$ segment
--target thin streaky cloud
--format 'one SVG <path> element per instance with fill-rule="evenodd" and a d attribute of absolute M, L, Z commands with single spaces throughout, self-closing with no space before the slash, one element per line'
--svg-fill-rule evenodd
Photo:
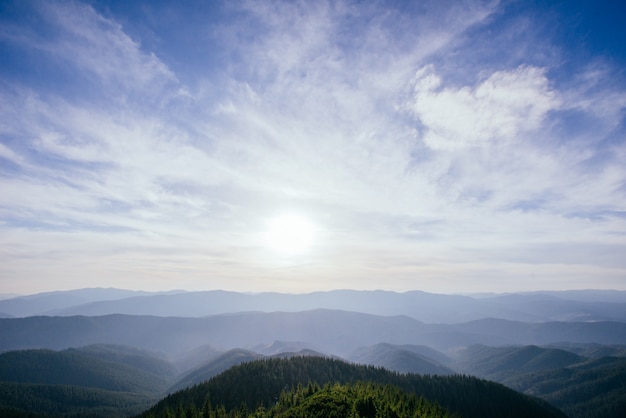
<path fill-rule="evenodd" d="M 623 288 L 626 227 L 625 111 L 626 83 L 614 56 L 573 48 L 564 35 L 578 33 L 570 18 L 577 8 L 493 2 L 358 3 L 354 2 L 228 2 L 196 7 L 176 6 L 174 16 L 157 3 L 116 4 L 104 1 L 78 2 L 18 2 L 1 14 L 0 51 L 9 58 L 0 65 L 0 230 L 0 283 L 4 292 L 51 290 L 55 283 L 64 288 L 114 285 L 119 287 L 307 291 L 341 287 L 470 292 L 592 287 Z M 289 212 L 305 213 L 320 229 L 310 253 L 291 258 L 270 252 L 262 238 L 272 217 Z M 186 24 L 165 30 L 172 20 Z"/>

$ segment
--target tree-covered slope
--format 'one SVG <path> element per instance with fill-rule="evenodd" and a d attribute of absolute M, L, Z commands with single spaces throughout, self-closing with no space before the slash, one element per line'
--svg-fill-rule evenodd
<path fill-rule="evenodd" d="M 432 353 L 432 355 L 443 359 L 444 355 L 428 347 L 408 345 L 396 345 L 385 343 L 381 343 L 376 345 L 360 348 L 351 354 L 348 359 L 356 363 L 378 366 L 394 371 L 403 372 L 425 374 L 434 374 L 443 375 L 454 374 L 454 371 L 427 355 Z"/>
<path fill-rule="evenodd" d="M 31 417 L 35 416 L 68 417 L 114 418 L 132 415 L 140 412 L 154 402 L 155 398 L 147 394 L 104 390 L 95 388 L 63 385 L 56 385 L 0 382 L 0 416 L 5 417 L 10 416 Z"/>
<path fill-rule="evenodd" d="M 522 346 L 506 347 L 491 347 L 476 345 L 463 350 L 457 357 L 456 370 L 498 382 L 521 392 L 542 398 L 574 418 L 621 418 L 626 416 L 626 358 L 607 356 L 590 359 L 568 351 L 551 347 Z M 592 345 L 575 347 L 579 353 L 621 353 L 621 347 L 607 347 Z M 570 345 L 562 344 L 566 349 Z"/>
<path fill-rule="evenodd" d="M 25 350 L 8 352 L 0 354 L 0 381 L 5 382 L 56 385 L 65 385 L 95 388 L 112 391 L 152 394 L 157 394 L 166 390 L 174 378 L 173 370 L 163 365 L 157 369 L 155 360 L 148 358 L 135 358 L 136 363 L 132 364 L 131 359 L 120 354 L 118 359 L 111 358 L 113 352 L 107 351 L 99 355 L 89 350 L 70 349 L 59 352 L 48 350 Z"/>
<path fill-rule="evenodd" d="M 58 352 L 47 350 L 25 350 L 9 352 L 0 354 L 0 416 L 5 417 L 65 416 L 80 417 L 116 417 L 132 415 L 140 412 L 154 403 L 171 384 L 176 375 L 175 368 L 168 362 L 151 353 L 129 347 L 99 345 L 66 350 Z"/>
<path fill-rule="evenodd" d="M 204 364 L 188 372 L 183 376 L 173 385 L 168 390 L 169 393 L 174 392 L 204 381 L 208 380 L 212 377 L 235 365 L 254 360 L 259 359 L 262 355 L 243 349 L 234 349 L 226 352 L 213 358 Z"/>
<path fill-rule="evenodd" d="M 283 391 L 276 404 L 269 408 L 260 405 L 253 411 L 248 411 L 246 407 L 228 411 L 219 407 L 215 409 L 207 402 L 200 411 L 194 411 L 192 407 L 186 411 L 186 418 L 192 418 L 210 416 L 214 413 L 216 417 L 226 412 L 233 418 L 248 418 L 252 416 L 256 418 L 347 418 L 405 417 L 418 418 L 444 418 L 452 416 L 445 409 L 414 394 L 410 394 L 394 386 L 363 383 L 341 385 L 337 384 L 327 384 L 322 388 L 318 385 L 312 384 L 298 387 L 289 391 Z M 179 414 L 182 407 L 175 411 Z"/>
<path fill-rule="evenodd" d="M 587 358 L 597 358 L 609 356 L 616 357 L 626 357 L 626 345 L 606 345 L 594 343 L 581 344 L 560 342 L 562 343 L 552 344 L 548 345 L 549 348 L 557 348 L 565 350 Z"/>
<path fill-rule="evenodd" d="M 585 361 L 585 358 L 564 350 L 534 346 L 523 346 L 491 347 L 480 345 L 474 345 L 464 350 L 459 354 L 455 365 L 456 369 L 462 372 L 492 380 L 499 381 L 513 374 L 525 373 L 562 368 Z"/>
<path fill-rule="evenodd" d="M 207 400 L 215 407 L 223 406 L 225 410 L 234 410 L 245 405 L 248 410 L 255 410 L 260 405 L 270 408 L 280 398 L 281 393 L 312 382 L 321 386 L 328 384 L 352 384 L 364 382 L 380 385 L 391 385 L 408 393 L 423 397 L 430 402 L 436 403 L 452 413 L 467 417 L 565 417 L 562 413 L 541 400 L 521 394 L 499 384 L 467 376 L 437 376 L 403 375 L 380 368 L 356 365 L 334 359 L 315 357 L 295 357 L 287 359 L 266 359 L 236 366 L 204 383 L 168 396 L 142 415 L 146 417 L 166 417 L 169 412 L 194 408 L 200 410 Z"/>
<path fill-rule="evenodd" d="M 626 358 L 612 357 L 603 357 L 569 367 L 523 374 L 514 374 L 501 381 L 505 384 L 519 391 L 541 397 L 566 412 L 572 418 L 621 418 L 626 417 Z"/>
<path fill-rule="evenodd" d="M 134 347 L 105 344 L 96 344 L 73 349 L 65 350 L 68 352 L 75 352 L 82 355 L 130 366 L 155 375 L 160 376 L 168 380 L 175 377 L 178 373 L 177 367 L 175 366 L 167 359 L 163 355 Z"/>

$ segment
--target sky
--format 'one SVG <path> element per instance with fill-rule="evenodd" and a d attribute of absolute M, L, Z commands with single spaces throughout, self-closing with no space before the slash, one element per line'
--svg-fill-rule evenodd
<path fill-rule="evenodd" d="M 420 290 L 439 293 L 502 292 L 593 288 L 626 290 L 626 27 L 626 3 L 622 1 L 207 1 L 5 1 L 0 1 L 0 293 L 30 293 L 91 287 L 113 287 L 154 291 L 176 289 L 298 293 L 335 289 Z"/>

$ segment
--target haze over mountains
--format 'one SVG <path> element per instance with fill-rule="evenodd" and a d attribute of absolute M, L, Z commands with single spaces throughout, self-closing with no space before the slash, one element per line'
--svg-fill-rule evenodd
<path fill-rule="evenodd" d="M 0 312 L 11 318 L 0 321 L 0 351 L 31 348 L 63 349 L 93 344 L 112 344 L 127 345 L 176 355 L 208 344 L 221 349 L 249 348 L 272 344 L 276 341 L 297 341 L 304 344 L 298 348 L 311 348 L 329 354 L 344 356 L 359 348 L 381 343 L 431 347 L 438 350 L 447 351 L 476 344 L 493 345 L 541 345 L 563 343 L 626 344 L 626 291 L 592 291 L 546 292 L 474 296 L 433 294 L 417 291 L 405 293 L 345 290 L 304 294 L 288 294 L 270 293 L 248 294 L 224 291 L 151 293 L 112 289 L 81 289 L 74 291 L 45 293 L 0 301 Z"/>
<path fill-rule="evenodd" d="M 0 351 L 30 348 L 44 348 L 61 349 L 99 343 L 128 345 L 170 353 L 179 353 L 204 344 L 210 344 L 226 348 L 251 347 L 260 343 L 270 343 L 276 340 L 309 342 L 329 353 L 342 355 L 361 346 L 385 342 L 396 344 L 428 345 L 439 350 L 446 350 L 479 343 L 491 345 L 518 344 L 550 344 L 562 342 L 611 344 L 626 344 L 626 322 L 561 322 L 527 323 L 496 319 L 486 319 L 456 324 L 426 324 L 405 316 L 380 316 L 352 312 L 323 310 L 287 313 L 283 312 L 263 313 L 254 312 L 219 315 L 202 318 L 190 318 L 114 315 L 91 317 L 80 316 L 68 317 L 37 317 L 0 319 Z"/>
<path fill-rule="evenodd" d="M 77 291 L 55 292 L 0 300 L 0 315 L 7 317 L 22 317 L 39 315 L 56 316 L 72 316 L 77 315 L 94 316 L 114 314 L 193 317 L 250 311 L 271 312 L 295 312 L 318 309 L 342 310 L 379 315 L 405 315 L 423 322 L 434 323 L 455 323 L 487 318 L 495 318 L 528 322 L 563 321 L 626 321 L 626 291 L 562 291 L 472 296 L 435 294 L 418 291 L 405 292 L 340 290 L 302 294 L 261 293 L 251 294 L 221 291 L 148 293 L 115 289 L 82 289 Z"/>
<path fill-rule="evenodd" d="M 346 290 L 300 294 L 259 293 L 251 294 L 224 291 L 148 293 L 115 289 L 82 289 L 74 291 L 56 292 L 0 300 L 0 357 L 0 409 L 20 410 L 26 396 L 41 407 L 25 411 L 41 413 L 53 407 L 67 415 L 83 408 L 98 417 L 140 413 L 165 395 L 206 381 L 239 364 L 274 357 L 324 357 L 384 368 L 395 372 L 445 376 L 465 374 L 502 383 L 525 394 L 541 397 L 574 417 L 588 417 L 591 411 L 604 411 L 593 416 L 618 417 L 626 410 L 626 291 L 582 291 L 542 292 L 496 295 L 449 295 L 415 292 L 360 291 Z M 93 398 L 100 399 L 94 408 L 84 406 Z M 68 387 L 81 395 L 72 399 Z"/>

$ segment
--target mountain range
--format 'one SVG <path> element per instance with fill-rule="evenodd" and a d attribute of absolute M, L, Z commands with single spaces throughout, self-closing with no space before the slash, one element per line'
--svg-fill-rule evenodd
<path fill-rule="evenodd" d="M 14 417 L 87 416 L 125 416 L 142 412 L 160 400 L 209 381 L 238 366 L 273 359 L 298 358 L 323 358 L 411 375 L 450 377 L 450 391 L 467 383 L 454 376 L 473 376 L 502 384 L 516 391 L 545 400 L 572 417 L 626 417 L 626 293 L 617 291 L 575 291 L 493 295 L 439 295 L 422 292 L 344 291 L 321 292 L 299 295 L 270 293 L 252 294 L 222 291 L 149 293 L 116 289 L 81 289 L 0 300 L 0 375 L 0 416 Z M 352 385 L 339 391 L 357 391 Z"/>
<path fill-rule="evenodd" d="M 405 292 L 340 290 L 302 294 L 260 293 L 251 294 L 218 290 L 213 291 L 152 293 L 112 289 L 81 289 L 74 291 L 46 293 L 0 300 L 0 317 L 23 317 L 39 315 L 54 316 L 98 316 L 114 314 L 164 316 L 195 317 L 251 311 L 270 312 L 280 311 L 293 312 L 320 309 L 352 311 L 377 315 L 403 315 L 428 323 L 455 323 L 487 318 L 496 318 L 526 322 L 567 321 L 626 321 L 626 291 L 582 291 L 543 292 L 472 296 L 436 294 L 417 291 Z"/>
<path fill-rule="evenodd" d="M 426 345 L 442 351 L 475 344 L 496 345 L 527 344 L 543 345 L 564 342 L 579 343 L 626 344 L 626 322 L 561 322 L 527 323 L 496 319 L 486 319 L 455 324 L 427 324 L 405 316 L 384 316 L 318 309 L 313 311 L 260 313 L 252 312 L 193 318 L 118 315 L 96 316 L 5 318 L 0 320 L 0 351 L 34 348 L 61 349 L 96 344 L 110 344 L 127 345 L 176 355 L 208 343 L 223 348 L 244 348 L 277 340 L 290 341 L 301 341 L 313 344 L 324 352 L 344 356 L 359 347 L 379 343 Z"/>

